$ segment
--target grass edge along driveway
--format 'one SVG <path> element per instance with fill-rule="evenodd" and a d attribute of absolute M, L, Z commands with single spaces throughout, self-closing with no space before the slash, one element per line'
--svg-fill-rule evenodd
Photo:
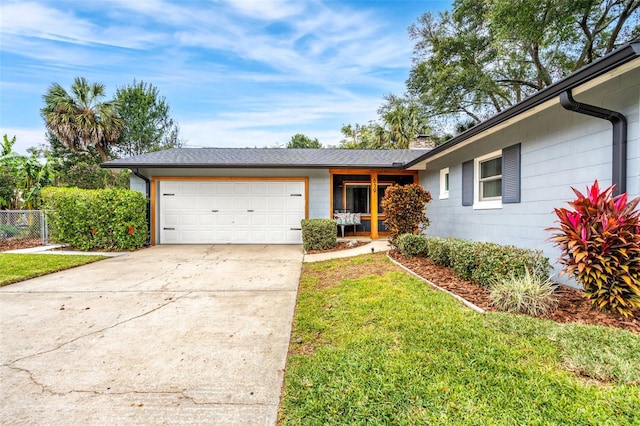
<path fill-rule="evenodd" d="M 105 256 L 91 255 L 63 255 L 41 254 L 22 254 L 0 253 L 0 287 L 17 282 L 86 264 L 105 259 Z"/>
<path fill-rule="evenodd" d="M 450 424 L 483 425 L 544 424 L 582 425 L 586 424 L 619 425 L 640 423 L 640 336 L 618 329 L 572 324 L 561 325 L 551 321 L 500 313 L 479 314 L 468 309 L 446 294 L 432 290 L 422 281 L 403 272 L 381 254 L 304 264 L 302 273 L 280 407 L 279 424 Z"/>

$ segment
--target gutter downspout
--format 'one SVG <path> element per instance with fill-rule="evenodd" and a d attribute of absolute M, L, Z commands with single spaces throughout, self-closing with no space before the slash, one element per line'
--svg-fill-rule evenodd
<path fill-rule="evenodd" d="M 559 94 L 562 107 L 568 110 L 587 115 L 607 120 L 611 122 L 613 127 L 612 138 L 612 182 L 615 186 L 613 192 L 616 195 L 626 192 L 626 188 L 627 174 L 626 170 L 627 156 L 627 122 L 626 118 L 622 113 L 591 105 L 583 104 L 574 100 L 571 94 L 571 88 Z"/>
<path fill-rule="evenodd" d="M 150 187 L 151 183 L 149 179 L 139 173 L 138 169 L 133 169 L 132 172 L 135 176 L 145 181 L 145 193 L 146 191 L 145 197 L 148 201 L 146 207 L 146 218 L 148 226 L 148 233 L 147 240 L 145 246 L 151 246 L 151 217 L 150 194 Z"/>

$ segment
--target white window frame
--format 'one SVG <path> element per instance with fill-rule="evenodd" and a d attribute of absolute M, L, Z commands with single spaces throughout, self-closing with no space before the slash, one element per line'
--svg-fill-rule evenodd
<path fill-rule="evenodd" d="M 449 197 L 450 179 L 450 175 L 449 168 L 445 168 L 440 170 L 440 186 L 439 199 L 448 199 Z"/>
<path fill-rule="evenodd" d="M 481 181 L 480 177 L 481 169 L 481 163 L 498 158 L 502 157 L 502 150 L 499 150 L 474 159 L 474 200 L 473 209 L 498 209 L 502 208 L 502 196 L 498 197 L 493 197 L 486 199 L 481 199 Z M 502 179 L 502 175 L 500 175 L 500 179 Z"/>

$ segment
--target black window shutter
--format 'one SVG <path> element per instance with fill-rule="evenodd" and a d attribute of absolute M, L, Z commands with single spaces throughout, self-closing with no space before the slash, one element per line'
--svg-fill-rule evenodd
<path fill-rule="evenodd" d="M 472 206 L 474 197 L 474 175 L 473 171 L 474 167 L 474 163 L 473 159 L 463 163 L 462 166 L 462 206 Z"/>
<path fill-rule="evenodd" d="M 521 179 L 520 170 L 520 144 L 518 144 L 502 149 L 502 203 L 520 203 L 520 183 Z"/>

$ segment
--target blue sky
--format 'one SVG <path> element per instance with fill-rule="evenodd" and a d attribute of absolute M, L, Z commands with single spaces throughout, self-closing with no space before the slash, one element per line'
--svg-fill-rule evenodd
<path fill-rule="evenodd" d="M 126 0 L 92 1 L 0 1 L 0 135 L 17 136 L 16 150 L 20 152 L 44 142 L 45 129 L 39 113 L 43 95 L 51 83 L 56 82 L 68 89 L 77 75 L 105 84 L 109 99 L 118 88 L 141 80 L 155 85 L 171 107 L 172 117 L 177 120 L 187 146 L 242 147 L 283 146 L 296 132 L 316 137 L 325 145 L 336 145 L 341 138 L 340 129 L 344 123 L 364 123 L 377 117 L 376 111 L 386 93 L 402 93 L 411 63 L 412 44 L 406 29 L 425 11 L 443 11 L 450 8 L 451 1 L 307 1 L 267 0 L 207 1 Z"/>

